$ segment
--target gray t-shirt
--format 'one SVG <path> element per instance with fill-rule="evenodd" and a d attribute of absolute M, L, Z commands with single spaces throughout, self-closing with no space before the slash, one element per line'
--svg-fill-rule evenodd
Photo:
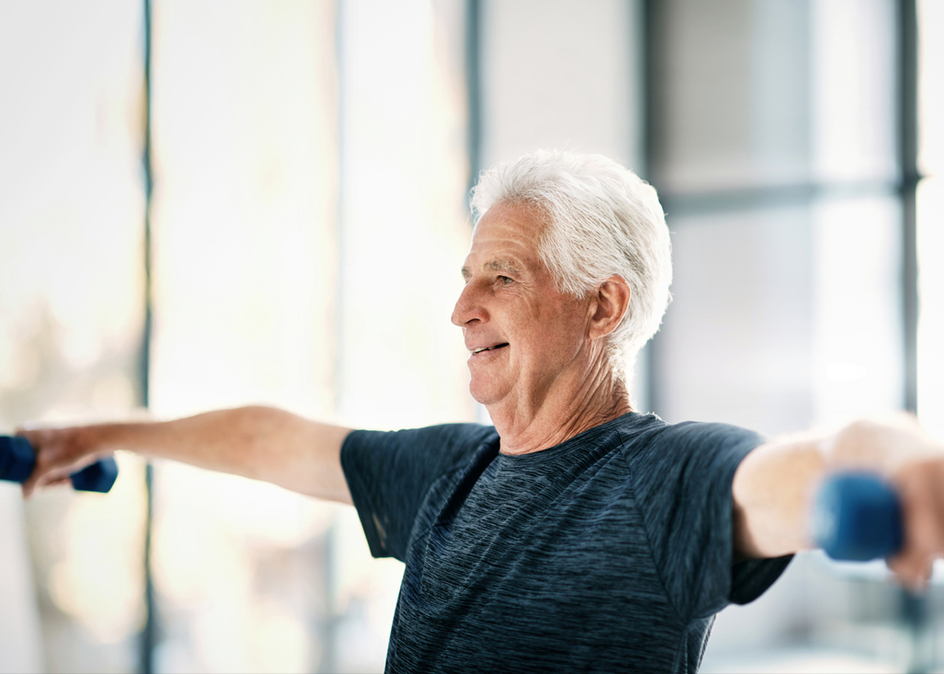
<path fill-rule="evenodd" d="M 655 416 L 630 413 L 543 451 L 517 456 L 499 454 L 499 437 L 492 426 L 457 424 L 394 432 L 355 431 L 345 441 L 340 459 L 373 556 L 392 556 L 406 563 L 387 656 L 387 672 L 697 671 L 714 615 L 729 603 L 748 603 L 765 591 L 783 571 L 790 559 L 733 561 L 731 483 L 739 462 L 763 440 L 753 432 L 722 424 L 687 423 L 670 426 Z"/>

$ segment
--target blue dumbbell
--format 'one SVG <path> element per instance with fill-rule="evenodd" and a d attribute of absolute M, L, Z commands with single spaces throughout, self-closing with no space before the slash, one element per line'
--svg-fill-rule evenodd
<path fill-rule="evenodd" d="M 889 484 L 875 475 L 868 473 L 843 473 L 829 478 L 820 489 L 813 509 L 813 537 L 817 544 L 833 559 L 848 561 L 868 561 L 892 556 L 900 550 L 903 544 L 903 527 L 901 506 L 897 494 Z"/>
<path fill-rule="evenodd" d="M 30 477 L 35 465 L 35 453 L 31 444 L 25 438 L 16 436 L 0 436 L 0 479 L 23 483 Z M 117 479 L 118 468 L 114 458 L 107 458 L 98 461 L 69 476 L 73 486 L 77 490 L 106 493 L 111 489 Z"/>

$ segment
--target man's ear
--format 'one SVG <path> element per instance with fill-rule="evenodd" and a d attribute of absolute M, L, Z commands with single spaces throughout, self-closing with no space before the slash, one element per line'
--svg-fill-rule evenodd
<path fill-rule="evenodd" d="M 627 313 L 631 290 L 627 282 L 620 275 L 612 275 L 594 290 L 590 308 L 591 312 L 589 334 L 591 340 L 608 335 L 618 327 Z"/>

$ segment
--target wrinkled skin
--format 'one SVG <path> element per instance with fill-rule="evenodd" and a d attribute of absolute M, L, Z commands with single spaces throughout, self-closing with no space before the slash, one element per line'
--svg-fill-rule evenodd
<path fill-rule="evenodd" d="M 605 353 L 605 338 L 619 325 L 627 309 L 630 290 L 623 279 L 616 275 L 582 298 L 560 292 L 536 250 L 543 224 L 540 212 L 520 206 L 496 204 L 482 217 L 474 232 L 471 249 L 462 269 L 466 284 L 457 301 L 451 321 L 462 329 L 470 353 L 468 364 L 471 374 L 470 391 L 475 399 L 485 405 L 502 438 L 502 452 L 523 453 L 547 448 L 632 410 L 626 388 L 615 381 Z"/>

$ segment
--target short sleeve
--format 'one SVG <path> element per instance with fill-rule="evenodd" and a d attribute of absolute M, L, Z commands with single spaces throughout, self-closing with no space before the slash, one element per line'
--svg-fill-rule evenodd
<path fill-rule="evenodd" d="M 484 441 L 495 434 L 494 428 L 475 424 L 449 424 L 425 428 L 391 432 L 369 431 L 355 431 L 349 434 L 342 446 L 341 457 L 342 468 L 372 554 L 376 557 L 393 557 L 404 560 L 414 522 L 430 488 L 440 477 L 465 465 Z"/>
<path fill-rule="evenodd" d="M 718 612 L 729 603 L 746 603 L 760 596 L 783 572 L 792 557 L 769 560 L 752 560 L 735 564 L 733 558 L 733 507 L 732 484 L 736 469 L 745 456 L 764 441 L 761 436 L 751 431 L 728 425 L 691 422 L 665 427 L 653 436 L 645 451 L 637 455 L 633 470 L 634 487 L 656 565 L 668 594 L 683 620 L 703 618 Z"/>

